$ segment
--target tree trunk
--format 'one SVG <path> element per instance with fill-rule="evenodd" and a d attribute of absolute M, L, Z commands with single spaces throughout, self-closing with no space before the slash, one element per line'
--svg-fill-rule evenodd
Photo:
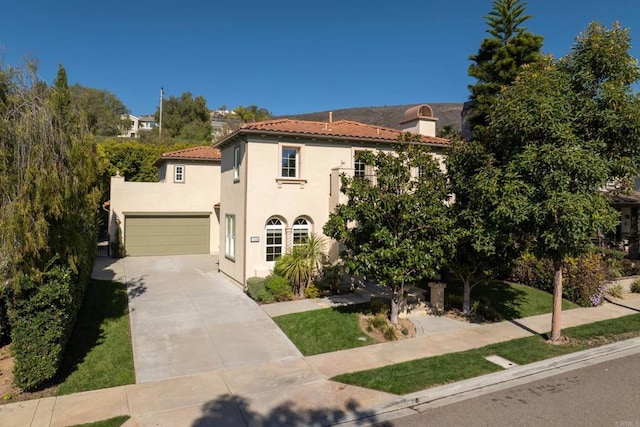
<path fill-rule="evenodd" d="M 467 277 L 464 279 L 463 286 L 463 314 L 468 315 L 469 315 L 471 311 L 470 306 L 470 296 L 471 290 L 470 279 L 471 278 Z"/>
<path fill-rule="evenodd" d="M 400 304 L 400 299 L 397 292 L 394 292 L 391 299 L 391 303 L 390 318 L 389 316 L 390 321 L 393 325 L 397 325 L 398 321 L 398 317 Z"/>
<path fill-rule="evenodd" d="M 562 282 L 563 278 L 562 271 L 563 261 L 554 261 L 554 271 L 555 269 L 554 280 L 553 305 L 551 335 L 550 339 L 553 343 L 559 341 L 561 337 L 561 327 L 562 305 Z"/>
<path fill-rule="evenodd" d="M 402 283 L 399 290 L 394 288 L 391 300 L 391 309 L 389 318 L 390 322 L 394 325 L 398 325 L 398 317 L 399 311 L 402 301 L 404 290 L 404 283 Z"/>

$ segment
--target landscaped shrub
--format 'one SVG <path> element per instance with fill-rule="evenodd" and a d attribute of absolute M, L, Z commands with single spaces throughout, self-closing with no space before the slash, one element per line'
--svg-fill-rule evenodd
<path fill-rule="evenodd" d="M 563 296 L 569 300 L 583 307 L 599 305 L 602 301 L 602 297 L 606 281 L 610 279 L 607 267 L 601 256 L 594 253 L 590 253 L 576 258 L 569 258 L 565 259 L 563 273 Z"/>
<path fill-rule="evenodd" d="M 7 315 L 6 300 L 3 290 L 5 288 L 0 288 L 0 346 L 1 346 L 9 342 L 10 338 L 10 327 L 9 320 Z"/>
<path fill-rule="evenodd" d="M 613 297 L 619 299 L 623 298 L 624 294 L 624 292 L 621 284 L 616 284 L 612 285 L 607 289 L 607 293 Z"/>
<path fill-rule="evenodd" d="M 246 283 L 247 287 L 247 292 L 250 297 L 254 300 L 260 302 L 259 296 L 265 292 L 265 278 L 261 277 L 252 277 L 247 279 Z"/>
<path fill-rule="evenodd" d="M 623 276 L 631 276 L 640 275 L 640 261 L 636 260 L 626 259 L 627 258 L 620 260 L 622 273 Z"/>
<path fill-rule="evenodd" d="M 288 301 L 293 299 L 294 295 L 291 284 L 283 277 L 274 274 L 267 277 L 265 281 L 265 290 L 269 292 L 273 297 L 274 300 L 279 302 L 282 301 Z"/>
<path fill-rule="evenodd" d="M 8 313 L 11 324 L 11 335 L 15 357 L 14 374 L 14 384 L 26 390 L 34 389 L 55 375 L 62 360 L 65 348 L 73 328 L 77 311 L 73 309 L 80 306 L 85 285 L 78 282 L 78 275 L 72 273 L 70 268 L 60 265 L 49 265 L 44 272 L 34 276 L 23 276 L 19 278 L 17 290 L 8 289 Z"/>
<path fill-rule="evenodd" d="M 563 278 L 563 297 L 581 306 L 599 305 L 602 301 L 605 282 L 615 277 L 615 270 L 609 267 L 602 254 L 593 252 L 574 258 L 568 258 L 564 259 Z M 538 259 L 530 253 L 524 253 L 516 262 L 512 271 L 510 280 L 549 292 L 553 293 L 554 270 L 552 261 L 547 259 Z"/>
<path fill-rule="evenodd" d="M 305 298 L 311 298 L 309 299 L 318 298 L 320 295 L 320 291 L 313 282 L 305 289 L 304 294 Z"/>
<path fill-rule="evenodd" d="M 547 259 L 539 259 L 530 253 L 525 252 L 516 261 L 512 270 L 510 280 L 514 282 L 529 286 L 549 292 L 553 292 L 553 284 L 554 276 L 553 263 Z"/>
<path fill-rule="evenodd" d="M 341 264 L 335 264 L 333 265 L 327 265 L 323 267 L 320 277 L 315 282 L 316 287 L 322 292 L 333 294 L 339 294 L 342 292 L 349 292 L 351 289 L 351 283 L 346 283 L 344 270 L 346 268 Z"/>
<path fill-rule="evenodd" d="M 640 293 L 640 279 L 636 279 L 631 283 L 630 288 L 631 292 L 636 293 Z"/>

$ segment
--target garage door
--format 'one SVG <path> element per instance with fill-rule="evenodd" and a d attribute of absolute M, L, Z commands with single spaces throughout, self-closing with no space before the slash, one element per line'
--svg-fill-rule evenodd
<path fill-rule="evenodd" d="M 125 216 L 125 242 L 126 254 L 130 256 L 161 255 L 202 254 L 209 254 L 210 229 L 209 216 L 181 216 Z"/>

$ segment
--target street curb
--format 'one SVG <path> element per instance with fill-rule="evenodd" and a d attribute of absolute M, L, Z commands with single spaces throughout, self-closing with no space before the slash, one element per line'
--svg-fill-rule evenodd
<path fill-rule="evenodd" d="M 360 418 L 356 416 L 348 417 L 335 425 L 346 426 L 362 426 L 381 422 L 422 412 L 426 410 L 435 408 L 515 386 L 521 383 L 527 383 L 562 373 L 635 354 L 640 352 L 640 337 L 630 339 L 548 359 L 461 381 L 436 387 L 402 396 L 397 399 L 378 406 L 371 409 L 370 415 Z"/>

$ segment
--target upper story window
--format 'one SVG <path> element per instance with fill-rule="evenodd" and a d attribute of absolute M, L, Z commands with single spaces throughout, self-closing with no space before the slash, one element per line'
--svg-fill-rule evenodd
<path fill-rule="evenodd" d="M 299 178 L 299 148 L 293 147 L 288 147 L 284 146 L 286 147 L 282 147 L 281 162 L 281 177 L 286 178 Z"/>
<path fill-rule="evenodd" d="M 240 171 L 239 171 L 241 159 L 241 155 L 240 146 L 236 146 L 238 147 L 234 147 L 234 157 L 233 174 L 233 178 L 235 182 L 239 181 L 240 175 Z"/>
<path fill-rule="evenodd" d="M 292 243 L 294 247 L 302 245 L 306 243 L 309 238 L 310 232 L 310 225 L 308 221 L 304 218 L 298 218 L 294 223 L 292 229 Z"/>
<path fill-rule="evenodd" d="M 357 157 L 356 157 L 354 161 L 354 177 L 365 177 L 366 175 L 366 166 L 365 162 Z"/>
<path fill-rule="evenodd" d="M 419 165 L 418 168 L 418 172 L 417 177 L 420 179 L 425 178 L 427 175 L 428 168 L 424 165 Z"/>
<path fill-rule="evenodd" d="M 360 156 L 366 151 L 355 151 L 353 156 L 354 166 L 354 177 L 359 178 L 365 178 L 371 181 L 373 180 L 373 170 L 372 166 L 366 164 L 364 160 Z"/>
<path fill-rule="evenodd" d="M 236 228 L 235 226 L 236 220 L 235 215 L 231 215 L 227 214 L 225 217 L 225 256 L 233 261 L 235 258 L 235 232 Z"/>
<path fill-rule="evenodd" d="M 183 165 L 175 165 L 174 168 L 174 182 L 179 183 L 184 183 L 185 181 L 185 166 Z"/>

